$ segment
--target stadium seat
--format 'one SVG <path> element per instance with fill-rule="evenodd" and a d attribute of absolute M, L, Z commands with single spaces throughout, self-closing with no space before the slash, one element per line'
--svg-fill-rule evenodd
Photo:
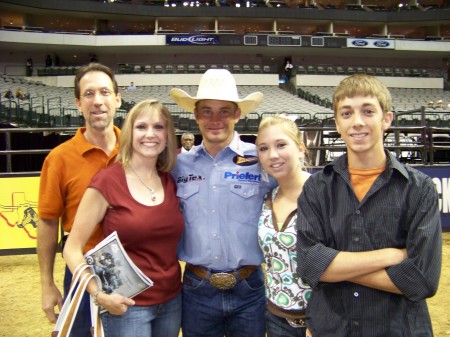
<path fill-rule="evenodd" d="M 199 127 L 195 119 L 191 118 L 193 119 L 189 119 L 189 126 L 188 130 L 192 132 L 199 132 Z"/>
<path fill-rule="evenodd" d="M 165 66 L 165 73 L 173 73 L 173 68 L 174 68 L 172 64 L 168 64 L 166 65 Z"/>
<path fill-rule="evenodd" d="M 42 68 L 38 68 L 37 71 L 38 76 L 47 76 L 47 68 L 41 67 Z"/>
<path fill-rule="evenodd" d="M 417 68 L 412 68 L 411 71 L 411 76 L 416 77 L 420 77 L 421 75 L 420 70 Z"/>
<path fill-rule="evenodd" d="M 319 64 L 316 68 L 317 74 L 325 74 L 326 72 L 326 70 L 324 66 L 320 65 Z"/>
<path fill-rule="evenodd" d="M 46 75 L 51 76 L 57 76 L 58 74 L 58 67 L 48 67 L 47 70 L 48 74 Z"/>
<path fill-rule="evenodd" d="M 64 76 L 68 74 L 68 68 L 65 66 L 58 68 L 58 76 Z"/>
<path fill-rule="evenodd" d="M 119 116 L 115 118 L 114 121 L 114 125 L 119 128 L 121 128 L 123 124 L 124 120 L 124 117 L 120 116 Z"/>
<path fill-rule="evenodd" d="M 171 113 L 174 126 L 176 129 L 179 128 L 179 123 L 180 115 L 178 114 Z"/>
<path fill-rule="evenodd" d="M 187 117 L 179 117 L 178 122 L 178 128 L 181 130 L 189 130 L 189 118 Z"/>
<path fill-rule="evenodd" d="M 123 68 L 123 73 L 124 73 L 128 74 L 133 72 L 133 66 L 129 64 L 125 64 Z"/>
<path fill-rule="evenodd" d="M 307 68 L 307 73 L 310 74 L 315 74 L 316 72 L 316 67 L 312 65 L 308 65 Z"/>
<path fill-rule="evenodd" d="M 254 66 L 253 64 L 253 73 L 261 73 L 261 66 L 259 64 L 255 64 Z"/>
<path fill-rule="evenodd" d="M 342 66 L 337 66 L 336 69 L 337 74 L 340 75 L 344 75 L 346 72 L 345 68 Z"/>
<path fill-rule="evenodd" d="M 366 74 L 371 75 L 375 75 L 375 71 L 374 68 L 370 67 L 366 67 Z"/>
<path fill-rule="evenodd" d="M 187 67 L 188 73 L 196 73 L 197 69 L 195 65 L 191 64 L 190 63 Z"/>
<path fill-rule="evenodd" d="M 141 65 L 134 65 L 133 70 L 134 73 L 141 73 Z"/>
<path fill-rule="evenodd" d="M 252 72 L 251 69 L 250 65 L 246 64 L 242 66 L 242 72 L 245 73 L 250 73 Z"/>
<path fill-rule="evenodd" d="M 304 65 L 298 65 L 297 68 L 297 73 L 300 74 L 304 74 L 306 73 L 306 69 Z"/>
<path fill-rule="evenodd" d="M 241 71 L 241 66 L 237 64 L 234 64 L 232 67 L 232 73 L 241 73 L 242 69 Z"/>
<path fill-rule="evenodd" d="M 152 66 L 150 65 L 145 65 L 144 68 L 144 72 L 148 74 L 152 73 Z"/>
<path fill-rule="evenodd" d="M 259 123 L 260 125 L 260 120 L 259 118 L 257 119 L 247 119 L 247 123 L 246 128 L 248 132 L 256 133 L 258 131 Z"/>
<path fill-rule="evenodd" d="M 235 130 L 238 132 L 242 132 L 246 130 L 246 128 L 247 122 L 245 118 L 241 118 L 235 125 Z"/>
<path fill-rule="evenodd" d="M 400 68 L 394 68 L 394 76 L 398 77 L 402 77 L 403 75 L 403 70 Z"/>
<path fill-rule="evenodd" d="M 177 74 L 178 73 L 184 73 L 186 72 L 186 68 L 185 65 L 182 64 L 178 64 L 176 67 Z"/>
<path fill-rule="evenodd" d="M 380 67 L 376 67 L 375 70 L 375 75 L 380 76 L 384 76 L 385 74 L 383 70 L 384 69 Z"/>
<path fill-rule="evenodd" d="M 126 64 L 121 63 L 119 64 L 118 65 L 118 73 L 125 73 L 126 65 Z"/>
<path fill-rule="evenodd" d="M 386 67 L 385 66 L 384 71 L 385 76 L 393 76 L 393 73 L 392 68 L 388 67 Z"/>

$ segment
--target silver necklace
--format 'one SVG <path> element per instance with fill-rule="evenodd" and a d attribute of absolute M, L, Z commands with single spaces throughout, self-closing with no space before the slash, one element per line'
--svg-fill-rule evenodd
<path fill-rule="evenodd" d="M 133 172 L 144 187 L 145 187 L 149 190 L 150 194 L 151 201 L 155 203 L 157 195 L 156 197 L 155 189 L 152 188 L 145 184 L 144 182 L 137 173 L 131 164 L 130 163 L 130 168 L 131 168 Z"/>

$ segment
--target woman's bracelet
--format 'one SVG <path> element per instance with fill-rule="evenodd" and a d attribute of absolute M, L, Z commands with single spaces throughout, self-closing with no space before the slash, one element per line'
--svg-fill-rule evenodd
<path fill-rule="evenodd" d="M 97 298 L 99 293 L 104 291 L 100 288 L 98 288 L 92 296 L 94 304 L 97 306 L 99 306 L 99 304 Z"/>

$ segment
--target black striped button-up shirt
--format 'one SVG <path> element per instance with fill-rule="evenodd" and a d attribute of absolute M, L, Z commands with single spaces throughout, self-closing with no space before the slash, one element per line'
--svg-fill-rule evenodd
<path fill-rule="evenodd" d="M 313 289 L 307 311 L 307 323 L 314 337 L 385 337 L 432 336 L 431 323 L 425 299 L 434 295 L 437 290 L 440 275 L 442 255 L 442 237 L 437 193 L 432 179 L 421 172 L 399 162 L 387 151 L 387 169 L 378 177 L 362 201 L 358 200 L 353 190 L 347 166 L 347 155 L 342 156 L 308 179 L 299 198 L 297 223 L 298 237 L 298 273 Z M 404 295 L 399 295 L 370 288 L 350 282 L 329 283 L 320 281 L 322 274 L 340 251 L 355 252 L 371 251 L 389 247 L 407 248 L 408 258 L 399 264 L 386 268 L 389 278 Z"/>

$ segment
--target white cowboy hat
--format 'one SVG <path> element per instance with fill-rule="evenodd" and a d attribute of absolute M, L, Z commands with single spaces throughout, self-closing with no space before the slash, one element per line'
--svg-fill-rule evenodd
<path fill-rule="evenodd" d="M 222 69 L 209 69 L 202 75 L 198 89 L 197 94 L 194 98 L 181 89 L 176 88 L 170 89 L 170 95 L 177 105 L 190 112 L 194 112 L 196 103 L 201 100 L 219 100 L 235 102 L 241 111 L 241 116 L 242 116 L 254 111 L 261 103 L 264 95 L 260 92 L 254 92 L 242 99 L 239 98 L 236 83 L 234 77 L 228 70 Z"/>

